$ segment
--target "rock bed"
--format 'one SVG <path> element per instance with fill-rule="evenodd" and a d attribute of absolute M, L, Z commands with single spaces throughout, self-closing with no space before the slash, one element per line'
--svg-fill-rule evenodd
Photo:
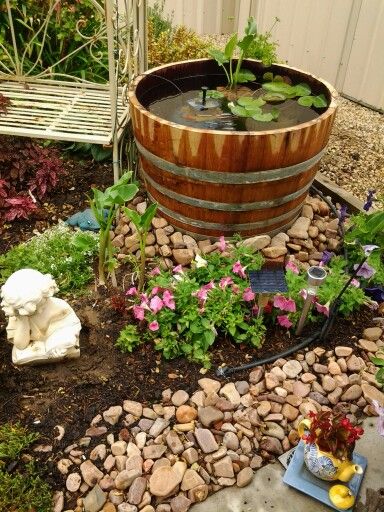
<path fill-rule="evenodd" d="M 186 512 L 193 503 L 204 501 L 208 495 L 228 486 L 242 487 L 249 484 L 255 471 L 296 445 L 299 439 L 297 429 L 299 422 L 311 411 L 337 409 L 347 414 L 352 423 L 356 424 L 363 411 L 370 416 L 375 414 L 370 402 L 375 399 L 384 407 L 384 395 L 374 377 L 376 369 L 368 357 L 384 346 L 383 330 L 379 327 L 365 329 L 360 340 L 356 340 L 356 348 L 361 356 L 356 355 L 351 347 L 337 346 L 334 351 L 326 351 L 320 347 L 298 353 L 295 359 L 279 359 L 272 365 L 254 368 L 247 380 L 222 383 L 213 379 L 203 378 L 199 380 L 200 388 L 190 395 L 184 390 L 163 390 L 161 403 L 149 405 L 126 399 L 123 404 L 112 406 L 95 417 L 81 439 L 66 447 L 57 463 L 57 467 L 65 480 L 66 489 L 55 493 L 54 512 L 100 512 Z M 64 427 L 56 426 L 58 441 L 64 436 Z"/>
<path fill-rule="evenodd" d="M 287 232 L 282 232 L 273 237 L 262 235 L 246 239 L 243 243 L 256 250 L 261 250 L 265 258 L 283 264 L 285 256 L 290 253 L 292 261 L 298 260 L 305 269 L 312 265 L 318 265 L 322 258 L 324 250 L 337 251 L 340 246 L 340 237 L 338 233 L 338 219 L 333 218 L 330 214 L 330 209 L 326 202 L 319 198 L 308 196 L 302 210 L 301 215 Z M 219 250 L 217 243 L 210 239 L 197 240 L 176 230 L 163 218 L 155 217 L 152 222 L 152 228 L 147 237 L 145 253 L 149 261 L 156 257 L 160 258 L 162 268 L 171 268 L 176 264 L 189 265 L 194 258 L 196 254 L 203 255 Z M 139 244 L 135 226 L 123 215 L 120 219 L 114 231 L 111 231 L 112 244 L 118 249 L 118 259 L 125 260 L 129 254 L 140 258 Z M 143 197 L 138 196 L 130 206 L 140 213 L 145 211 L 147 204 Z"/>

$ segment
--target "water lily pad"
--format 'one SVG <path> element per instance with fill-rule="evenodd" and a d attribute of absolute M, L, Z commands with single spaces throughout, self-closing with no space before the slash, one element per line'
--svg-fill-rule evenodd
<path fill-rule="evenodd" d="M 234 105 L 233 103 L 229 103 L 228 105 L 232 113 L 232 114 L 236 115 L 240 117 L 248 117 L 249 115 L 244 107 L 243 107 L 239 105 Z"/>
<path fill-rule="evenodd" d="M 311 107 L 313 105 L 314 101 L 314 97 L 307 95 L 305 96 L 301 96 L 297 101 L 299 105 L 307 107 Z"/>
<path fill-rule="evenodd" d="M 306 96 L 311 95 L 311 89 L 308 84 L 304 83 L 300 83 L 294 86 L 296 93 L 297 96 Z"/>
<path fill-rule="evenodd" d="M 285 83 L 286 82 L 272 82 L 263 83 L 262 88 L 268 92 L 272 93 L 276 93 L 284 95 L 287 98 L 292 98 L 296 96 L 296 91 L 295 87 Z"/>
<path fill-rule="evenodd" d="M 328 105 L 327 101 L 324 95 L 325 94 L 322 94 L 314 97 L 313 105 L 318 108 L 326 108 Z"/>
<path fill-rule="evenodd" d="M 257 121 L 268 122 L 273 120 L 274 118 L 272 113 L 265 113 L 259 112 L 261 113 L 257 113 L 251 117 Z"/>
<path fill-rule="evenodd" d="M 282 94 L 278 93 L 268 93 L 262 96 L 262 97 L 265 102 L 272 103 L 280 103 L 286 100 L 286 96 Z"/>
<path fill-rule="evenodd" d="M 259 98 L 255 98 L 247 96 L 243 96 L 243 97 L 238 98 L 237 102 L 238 104 L 247 108 L 250 107 L 259 107 L 264 106 L 265 102 L 261 97 Z"/>
<path fill-rule="evenodd" d="M 245 69 L 241 69 L 237 74 L 237 82 L 239 83 L 243 83 L 256 80 L 256 76 L 250 71 Z"/>

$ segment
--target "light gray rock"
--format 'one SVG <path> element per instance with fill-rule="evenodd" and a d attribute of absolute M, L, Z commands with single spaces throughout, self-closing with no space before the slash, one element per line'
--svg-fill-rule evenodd
<path fill-rule="evenodd" d="M 170 504 L 172 512 L 187 512 L 190 507 L 192 503 L 191 500 L 184 495 L 183 494 L 179 494 L 179 495 L 171 499 Z"/>
<path fill-rule="evenodd" d="M 233 478 L 234 476 L 234 472 L 231 458 L 229 456 L 225 456 L 225 457 L 218 461 L 213 464 L 213 467 L 215 476 L 220 477 Z"/>
<path fill-rule="evenodd" d="M 303 370 L 302 366 L 299 361 L 294 360 L 290 360 L 285 363 L 282 368 L 283 372 L 285 373 L 287 377 L 291 379 L 295 379 L 302 371 Z"/>
<path fill-rule="evenodd" d="M 186 391 L 182 390 L 178 390 L 172 395 L 171 400 L 174 406 L 178 407 L 186 403 L 189 399 L 189 395 Z"/>
<path fill-rule="evenodd" d="M 152 495 L 162 497 L 167 496 L 174 492 L 177 487 L 181 482 L 184 475 L 182 475 L 172 467 L 168 466 L 164 466 L 159 468 L 154 471 L 149 480 L 149 490 Z"/>
<path fill-rule="evenodd" d="M 183 452 L 184 450 L 184 446 L 180 439 L 178 435 L 175 431 L 171 430 L 167 435 L 166 438 L 166 442 L 169 448 L 172 452 L 173 454 L 177 455 Z"/>
<path fill-rule="evenodd" d="M 73 473 L 69 474 L 66 480 L 66 487 L 68 491 L 73 492 L 71 493 L 77 492 L 81 485 L 82 480 L 81 476 L 77 473 Z"/>
<path fill-rule="evenodd" d="M 219 394 L 224 396 L 236 407 L 240 405 L 241 398 L 239 393 L 236 388 L 234 382 L 230 382 L 226 384 L 220 389 Z"/>
<path fill-rule="evenodd" d="M 348 401 L 357 400 L 361 396 L 363 392 L 361 386 L 357 384 L 355 384 L 351 386 L 342 394 L 341 399 L 343 401 Z"/>
<path fill-rule="evenodd" d="M 129 400 L 125 400 L 123 403 L 123 407 L 124 411 L 136 417 L 141 417 L 143 409 L 142 403 L 138 402 Z"/>
<path fill-rule="evenodd" d="M 253 476 L 253 472 L 251 468 L 250 467 L 246 467 L 241 470 L 240 471 L 237 475 L 236 483 L 237 487 L 241 488 L 247 486 L 252 480 Z"/>
<path fill-rule="evenodd" d="M 162 457 L 166 451 L 166 446 L 164 445 L 156 445 L 155 444 L 144 447 L 142 451 L 143 457 L 145 459 L 151 459 L 153 460 L 158 459 Z"/>
<path fill-rule="evenodd" d="M 203 426 L 208 427 L 214 423 L 215 423 L 222 420 L 224 416 L 223 412 L 216 408 L 211 406 L 209 406 L 205 407 L 199 408 L 198 413 L 198 417 Z"/>
<path fill-rule="evenodd" d="M 105 504 L 107 499 L 105 494 L 102 490 L 98 484 L 96 484 L 83 500 L 84 512 L 99 512 Z"/>
<path fill-rule="evenodd" d="M 218 449 L 218 445 L 211 431 L 207 429 L 197 428 L 195 430 L 195 436 L 198 443 L 201 449 L 205 453 L 210 453 L 215 451 Z"/>
<path fill-rule="evenodd" d="M 166 420 L 162 418 L 157 418 L 154 423 L 151 427 L 149 431 L 149 435 L 153 437 L 156 437 L 162 433 L 169 425 L 169 421 Z"/>
<path fill-rule="evenodd" d="M 82 476 L 83 480 L 91 487 L 95 486 L 96 483 L 102 479 L 104 475 L 103 474 L 90 460 L 87 460 L 80 465 L 80 469 Z"/>
<path fill-rule="evenodd" d="M 119 406 L 113 406 L 111 407 L 107 410 L 103 412 L 103 415 L 104 421 L 112 425 L 115 425 L 119 420 L 121 416 L 123 411 L 121 406 L 117 405 Z"/>
<path fill-rule="evenodd" d="M 244 240 L 241 242 L 243 246 L 249 248 L 255 252 L 260 250 L 266 247 L 270 244 L 272 238 L 268 235 L 258 235 Z"/>
<path fill-rule="evenodd" d="M 134 505 L 139 505 L 141 502 L 143 498 L 144 493 L 146 489 L 147 483 L 147 479 L 144 477 L 137 477 L 132 483 L 130 487 L 129 488 L 128 497 L 127 495 L 128 501 L 128 502 Z"/>
<path fill-rule="evenodd" d="M 115 479 L 115 487 L 120 490 L 125 490 L 131 485 L 134 480 L 140 476 L 141 476 L 141 472 L 135 469 L 130 469 L 132 470 L 124 470 L 119 473 L 118 474 Z"/>

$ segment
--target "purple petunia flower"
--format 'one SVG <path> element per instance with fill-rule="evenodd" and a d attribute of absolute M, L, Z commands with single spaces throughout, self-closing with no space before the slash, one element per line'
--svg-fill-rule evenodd
<path fill-rule="evenodd" d="M 347 211 L 347 207 L 346 205 L 342 205 L 339 212 L 339 223 L 342 224 L 345 222 L 346 218 Z"/>
<path fill-rule="evenodd" d="M 334 254 L 335 253 L 324 250 L 323 253 L 322 257 L 321 262 L 323 265 L 327 265 L 330 261 L 334 255 Z"/>
<path fill-rule="evenodd" d="M 366 279 L 370 279 L 375 273 L 375 269 L 372 267 L 366 262 L 364 262 L 357 273 L 356 276 L 362 277 Z M 356 270 L 359 266 L 359 264 L 355 264 L 354 266 L 354 270 Z"/>
<path fill-rule="evenodd" d="M 368 192 L 366 201 L 363 207 L 363 208 L 367 213 L 373 205 L 374 195 L 376 192 L 376 190 L 369 190 Z"/>

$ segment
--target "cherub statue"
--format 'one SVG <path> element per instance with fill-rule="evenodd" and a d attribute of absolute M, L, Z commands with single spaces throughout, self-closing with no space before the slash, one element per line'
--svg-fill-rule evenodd
<path fill-rule="evenodd" d="M 8 318 L 7 333 L 8 340 L 13 343 L 12 360 L 15 365 L 35 364 L 56 361 L 68 358 L 76 358 L 80 356 L 79 335 L 81 328 L 80 320 L 66 301 L 53 297 L 58 288 L 52 276 L 32 269 L 22 269 L 12 274 L 1 288 L 1 307 Z"/>

